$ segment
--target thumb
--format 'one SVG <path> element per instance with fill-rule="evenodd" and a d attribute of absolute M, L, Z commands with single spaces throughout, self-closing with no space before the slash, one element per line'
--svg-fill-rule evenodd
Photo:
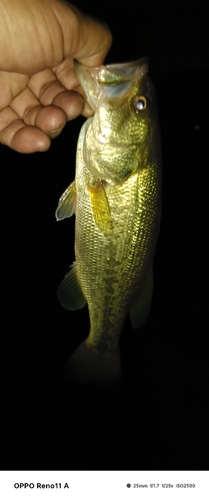
<path fill-rule="evenodd" d="M 65 24 L 66 32 L 64 31 L 65 56 L 75 59 L 80 63 L 86 66 L 93 67 L 101 66 L 109 50 L 112 43 L 112 36 L 106 24 L 81 12 L 74 6 L 70 4 L 69 15 L 69 25 L 66 18 Z M 72 23 L 72 11 L 75 16 Z M 70 28 L 70 33 L 68 32 Z"/>

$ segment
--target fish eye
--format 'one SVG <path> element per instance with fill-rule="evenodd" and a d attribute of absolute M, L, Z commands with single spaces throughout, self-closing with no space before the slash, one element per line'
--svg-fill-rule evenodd
<path fill-rule="evenodd" d="M 146 100 L 145 96 L 135 96 L 133 100 L 133 106 L 136 113 L 139 113 L 145 111 L 147 107 L 147 98 Z"/>

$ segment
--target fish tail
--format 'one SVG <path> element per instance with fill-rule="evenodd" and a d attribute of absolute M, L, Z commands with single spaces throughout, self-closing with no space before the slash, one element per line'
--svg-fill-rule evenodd
<path fill-rule="evenodd" d="M 84 385 L 85 384 L 93 384 L 101 387 L 103 386 L 108 388 L 117 386 L 120 381 L 121 375 L 121 369 L 120 352 L 108 354 L 98 352 L 90 345 L 86 341 L 82 342 L 71 356 L 68 362 L 65 373 L 68 378 L 76 383 Z"/>

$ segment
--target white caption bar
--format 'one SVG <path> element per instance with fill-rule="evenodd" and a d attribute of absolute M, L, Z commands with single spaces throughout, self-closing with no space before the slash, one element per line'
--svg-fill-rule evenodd
<path fill-rule="evenodd" d="M 0 498 L 7 500 L 59 500 L 78 500 L 89 498 L 92 500 L 114 500 L 118 498 L 121 500 L 167 500 L 171 499 L 186 500 L 209 500 L 209 472 L 199 471 L 0 471 Z"/>

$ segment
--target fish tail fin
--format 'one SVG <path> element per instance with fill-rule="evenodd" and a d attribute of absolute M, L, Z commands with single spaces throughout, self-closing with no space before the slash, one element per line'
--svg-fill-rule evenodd
<path fill-rule="evenodd" d="M 107 387 L 109 388 L 117 386 L 120 381 L 121 375 L 121 368 L 120 353 L 102 354 L 98 352 L 90 345 L 84 340 L 70 357 L 65 372 L 66 376 L 75 383 L 84 385 L 87 384 L 93 384 L 102 387 Z"/>

